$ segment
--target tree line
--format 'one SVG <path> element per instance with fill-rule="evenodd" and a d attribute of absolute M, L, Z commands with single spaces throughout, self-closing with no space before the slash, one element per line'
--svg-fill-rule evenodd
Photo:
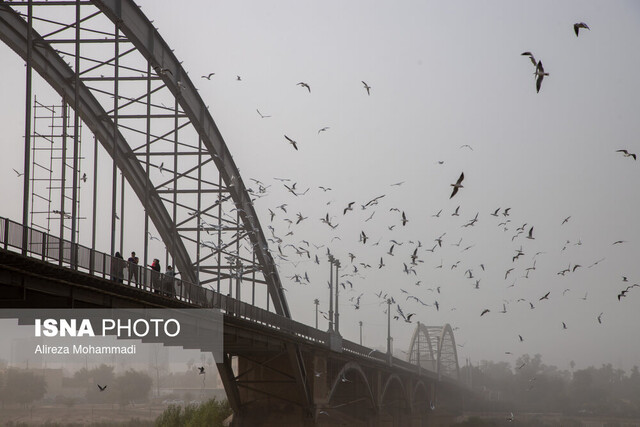
<path fill-rule="evenodd" d="M 531 412 L 548 413 L 553 412 L 576 416 L 595 416 L 640 417 L 640 369 L 635 365 L 628 373 L 621 369 L 614 368 L 611 364 L 574 370 L 575 363 L 570 362 L 571 370 L 561 370 L 555 366 L 543 364 L 540 353 L 533 356 L 526 354 L 517 359 L 514 367 L 509 362 L 495 362 L 483 361 L 476 366 L 470 365 L 461 368 L 461 377 L 470 383 L 474 391 L 473 398 L 465 405 L 467 410 L 486 412 Z"/>

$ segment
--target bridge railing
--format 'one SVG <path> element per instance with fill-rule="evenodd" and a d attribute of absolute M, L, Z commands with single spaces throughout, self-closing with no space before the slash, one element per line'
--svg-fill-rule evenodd
<path fill-rule="evenodd" d="M 301 339 L 317 343 L 328 343 L 328 333 L 252 305 L 178 278 L 170 274 L 164 274 L 110 255 L 92 249 L 79 244 L 75 244 L 39 230 L 29 227 L 24 235 L 24 227 L 19 223 L 0 217 L 0 244 L 4 249 L 25 251 L 28 256 L 67 267 L 120 284 L 181 301 L 202 307 L 217 308 L 228 314 L 266 326 L 283 332 L 287 332 Z M 26 246 L 24 240 L 25 234 L 27 237 Z"/>
<path fill-rule="evenodd" d="M 0 246 L 6 250 L 22 251 L 28 256 L 69 268 L 147 292 L 206 308 L 216 308 L 231 316 L 249 321 L 284 333 L 301 340 L 322 345 L 329 346 L 329 333 L 230 297 L 204 287 L 177 278 L 173 275 L 163 274 L 141 265 L 132 264 L 127 261 L 57 237 L 36 229 L 30 228 L 25 229 L 21 224 L 5 218 L 0 218 Z M 342 351 L 353 355 L 383 362 L 414 372 L 419 368 L 415 365 L 394 357 L 390 360 L 387 354 L 347 340 L 342 340 Z M 27 241 L 23 242 L 26 235 Z"/>

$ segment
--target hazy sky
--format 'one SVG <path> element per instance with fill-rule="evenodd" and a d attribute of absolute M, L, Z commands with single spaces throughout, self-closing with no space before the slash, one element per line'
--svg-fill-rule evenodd
<path fill-rule="evenodd" d="M 542 353 L 544 362 L 566 368 L 573 359 L 579 368 L 608 362 L 626 369 L 640 362 L 640 288 L 634 288 L 618 303 L 617 294 L 628 285 L 640 282 L 638 218 L 640 163 L 615 151 L 622 148 L 640 154 L 640 81 L 640 4 L 635 1 L 483 1 L 320 2 L 192 1 L 176 6 L 174 1 L 138 1 L 185 67 L 220 129 L 246 184 L 256 189 L 250 177 L 264 182 L 268 194 L 254 203 L 266 236 L 272 224 L 288 260 L 277 260 L 294 320 L 314 324 L 314 297 L 328 308 L 326 247 L 342 261 L 345 287 L 340 298 L 342 336 L 358 342 L 358 321 L 364 321 L 364 345 L 385 347 L 386 319 L 377 292 L 392 295 L 406 313 L 416 313 L 411 320 L 433 325 L 449 323 L 454 327 L 460 360 L 510 360 L 524 353 Z M 12 168 L 21 170 L 24 92 L 23 61 L 2 44 L 3 77 L 0 81 L 3 157 L 0 178 L 16 187 L 3 186 L 4 205 L 0 215 L 20 220 L 22 190 Z M 396 354 L 403 357 L 415 324 L 392 322 Z M 534 68 L 524 51 L 531 51 L 549 74 L 536 94 Z M 143 234 L 130 231 L 124 245 L 141 251 Z M 305 195 L 294 197 L 275 177 L 291 179 Z M 417 274 L 402 272 L 419 242 Z M 464 187 L 450 200 L 451 186 L 464 171 Z M 290 244 L 304 248 L 308 240 L 312 258 L 298 257 Z M 307 272 L 312 283 L 300 285 L 289 277 Z M 573 24 L 582 20 L 592 28 L 574 36 Z M 38 95 L 52 103 L 59 100 L 44 88 Z M 360 206 L 383 194 L 378 204 L 363 210 Z M 358 311 L 348 299 L 362 294 Z M 409 294 L 420 298 L 428 307 L 405 299 Z M 298 152 L 284 139 L 285 134 L 298 142 Z M 319 221 L 328 213 L 336 229 Z M 358 241 L 362 230 L 370 238 L 365 245 Z M 101 249 L 108 250 L 108 236 L 101 236 Z M 443 233 L 442 246 L 429 251 Z M 90 215 L 89 195 L 82 211 Z M 298 211 L 307 219 L 296 225 Z M 462 227 L 477 215 L 475 226 Z M 401 226 L 402 210 L 410 222 Z M 526 223 L 523 234 L 516 236 L 517 228 Z M 524 238 L 533 225 L 533 240 Z M 389 256 L 391 238 L 398 242 Z M 287 202 L 287 213 L 275 207 Z M 199 76 L 215 72 L 210 81 Z M 362 80 L 372 88 L 368 97 Z M 306 81 L 312 91 L 297 85 Z M 353 211 L 342 212 L 353 201 Z M 272 223 L 268 209 L 277 213 Z M 513 260 L 520 247 L 524 254 Z M 318 253 L 320 266 L 312 262 Z"/>

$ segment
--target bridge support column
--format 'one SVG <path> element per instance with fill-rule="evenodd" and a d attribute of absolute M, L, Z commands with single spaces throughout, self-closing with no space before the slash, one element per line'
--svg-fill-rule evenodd
<path fill-rule="evenodd" d="M 282 348 L 279 352 L 252 353 L 248 352 L 244 355 L 237 355 L 237 366 L 229 373 L 231 362 L 225 364 L 224 368 L 227 373 L 227 378 L 223 378 L 228 395 L 230 388 L 235 390 L 236 403 L 231 402 L 234 410 L 233 427 L 281 426 L 285 427 L 314 426 L 313 414 L 306 403 L 306 397 L 300 392 L 301 380 L 293 367 L 292 359 L 295 355 L 295 349 Z"/>

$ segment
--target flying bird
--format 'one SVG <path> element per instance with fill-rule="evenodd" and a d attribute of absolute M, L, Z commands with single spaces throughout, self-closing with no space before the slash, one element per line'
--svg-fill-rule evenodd
<path fill-rule="evenodd" d="M 307 83 L 303 82 L 300 82 L 296 84 L 304 88 L 307 88 L 310 94 L 310 87 Z"/>
<path fill-rule="evenodd" d="M 622 155 L 625 157 L 631 157 L 635 160 L 637 160 L 637 157 L 635 153 L 630 153 L 625 149 L 619 149 L 621 150 L 616 150 L 616 152 L 620 152 L 624 154 Z"/>
<path fill-rule="evenodd" d="M 260 109 L 256 109 L 257 113 L 259 114 L 261 118 L 268 118 L 272 116 L 270 115 L 264 115 L 258 110 Z"/>
<path fill-rule="evenodd" d="M 549 292 L 547 292 L 544 296 L 539 299 L 539 301 L 541 301 L 545 299 L 547 299 L 547 301 L 550 294 L 550 290 Z"/>
<path fill-rule="evenodd" d="M 541 84 L 544 77 L 549 75 L 549 73 L 545 72 L 541 61 L 539 61 L 536 67 L 536 70 L 534 74 L 537 76 L 536 82 L 536 86 L 537 92 L 538 93 L 541 87 Z"/>
<path fill-rule="evenodd" d="M 532 232 L 533 234 L 533 226 L 532 226 L 529 231 L 528 236 L 525 238 L 532 239 L 532 240 L 536 238 L 534 238 Z"/>
<path fill-rule="evenodd" d="M 213 75 L 215 75 L 215 73 L 213 72 L 205 76 L 206 75 L 204 75 L 200 77 L 208 80 L 210 80 Z"/>
<path fill-rule="evenodd" d="M 285 135 L 284 136 L 286 140 L 293 146 L 296 151 L 298 150 L 297 146 L 297 142 L 294 140 Z"/>
<path fill-rule="evenodd" d="M 450 199 L 455 196 L 459 189 L 460 188 L 464 188 L 461 183 L 464 179 L 464 173 L 463 171 L 455 184 L 449 184 L 454 187 L 452 192 L 450 196 Z"/>
<path fill-rule="evenodd" d="M 577 38 L 579 35 L 579 29 L 582 28 L 589 30 L 591 30 L 590 29 L 587 24 L 583 22 L 578 22 L 580 23 L 576 23 L 573 25 L 576 36 Z"/>
<path fill-rule="evenodd" d="M 352 207 L 355 202 L 350 202 L 346 208 L 344 208 L 343 213 L 344 216 L 347 212 L 348 211 L 349 211 L 354 209 Z"/>
<path fill-rule="evenodd" d="M 318 130 L 318 135 L 320 132 L 324 132 L 328 130 L 329 129 L 331 128 L 329 127 L 322 127 L 322 128 Z"/>
<path fill-rule="evenodd" d="M 365 89 L 366 89 L 368 95 L 370 95 L 370 91 L 371 87 L 364 81 L 362 81 L 363 84 Z"/>
<path fill-rule="evenodd" d="M 507 270 L 505 274 L 505 280 L 506 280 L 510 272 L 514 270 L 514 268 L 511 268 Z"/>
<path fill-rule="evenodd" d="M 204 366 L 200 366 L 202 367 L 198 367 L 199 373 L 199 375 L 201 375 L 205 374 L 205 370 Z"/>
<path fill-rule="evenodd" d="M 25 174 L 18 171 L 14 168 L 12 168 L 13 170 L 17 175 L 19 177 L 23 175 Z"/>
<path fill-rule="evenodd" d="M 97 387 L 98 387 L 100 392 L 106 391 L 105 390 L 107 387 L 107 385 L 102 386 L 98 384 L 97 383 Z"/>
<path fill-rule="evenodd" d="M 481 317 L 485 314 L 490 312 L 490 310 L 488 309 L 484 309 L 481 313 L 480 317 L 481 315 Z"/>
<path fill-rule="evenodd" d="M 521 53 L 522 56 L 528 56 L 532 63 L 533 63 L 534 67 L 537 66 L 537 63 L 534 57 L 531 52 L 528 51 L 526 52 Z"/>

